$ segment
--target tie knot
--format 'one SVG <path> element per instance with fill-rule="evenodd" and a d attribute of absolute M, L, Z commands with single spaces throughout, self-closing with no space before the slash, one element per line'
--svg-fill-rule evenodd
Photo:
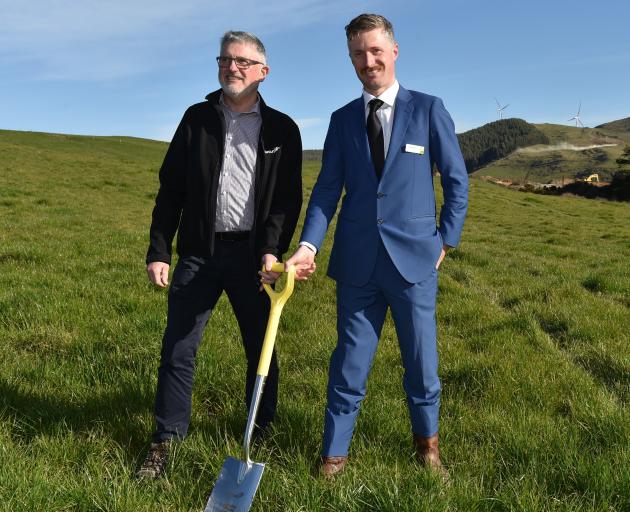
<path fill-rule="evenodd" d="M 375 98 L 371 100 L 370 100 L 368 104 L 370 108 L 370 111 L 373 112 L 377 111 L 384 103 L 382 100 Z"/>

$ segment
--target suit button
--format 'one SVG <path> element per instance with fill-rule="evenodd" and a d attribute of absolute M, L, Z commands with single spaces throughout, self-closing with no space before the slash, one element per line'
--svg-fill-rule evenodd
<path fill-rule="evenodd" d="M 377 219 L 377 224 L 379 224 L 379 225 L 383 223 L 385 221 L 382 219 Z"/>
<path fill-rule="evenodd" d="M 379 199 L 385 196 L 387 194 L 380 192 L 378 192 L 376 197 L 378 198 L 376 199 Z"/>

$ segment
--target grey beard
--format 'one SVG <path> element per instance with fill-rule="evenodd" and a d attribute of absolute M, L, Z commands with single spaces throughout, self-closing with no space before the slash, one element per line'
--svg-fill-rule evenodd
<path fill-rule="evenodd" d="M 221 83 L 221 87 L 224 94 L 233 99 L 237 99 L 243 96 L 247 96 L 249 94 L 253 91 L 256 91 L 258 87 L 258 83 L 254 83 L 242 90 L 238 91 L 233 90 L 231 86 L 228 84 Z"/>

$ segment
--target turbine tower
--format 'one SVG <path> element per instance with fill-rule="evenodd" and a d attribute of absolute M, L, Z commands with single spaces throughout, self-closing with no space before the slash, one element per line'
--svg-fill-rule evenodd
<path fill-rule="evenodd" d="M 495 101 L 497 104 L 497 109 L 496 109 L 499 115 L 499 119 L 502 119 L 503 111 L 504 110 L 510 105 L 508 104 L 504 105 L 506 106 L 501 106 L 501 105 L 495 96 Z"/>
<path fill-rule="evenodd" d="M 580 100 L 578 108 L 577 114 L 569 119 L 567 120 L 570 121 L 575 120 L 575 127 L 579 127 L 578 126 L 579 123 L 579 126 L 584 127 L 584 126 L 580 119 L 581 104 L 581 100 Z"/>

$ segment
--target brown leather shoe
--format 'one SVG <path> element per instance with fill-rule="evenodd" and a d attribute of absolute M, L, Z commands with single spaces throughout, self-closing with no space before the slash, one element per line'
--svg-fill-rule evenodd
<path fill-rule="evenodd" d="M 322 456 L 321 458 L 320 475 L 325 478 L 330 478 L 343 471 L 345 467 L 348 457 L 346 456 Z"/>
<path fill-rule="evenodd" d="M 438 443 L 438 433 L 431 437 L 424 437 L 413 433 L 414 446 L 416 451 L 415 455 L 418 462 L 428 468 L 433 470 L 441 476 L 444 482 L 448 482 L 449 476 L 448 472 L 441 462 L 440 457 Z"/>

